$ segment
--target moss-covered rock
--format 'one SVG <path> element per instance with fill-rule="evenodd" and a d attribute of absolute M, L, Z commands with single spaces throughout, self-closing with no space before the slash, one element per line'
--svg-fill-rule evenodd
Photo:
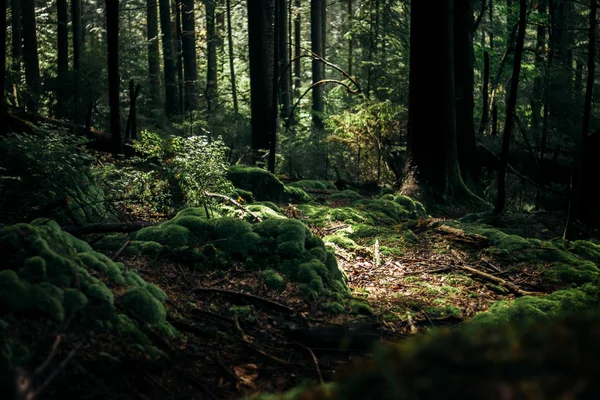
<path fill-rule="evenodd" d="M 230 167 L 227 177 L 236 188 L 251 192 L 256 200 L 261 201 L 272 201 L 279 202 L 283 200 L 284 196 L 284 186 L 275 175 L 264 169 L 260 168 L 241 165 L 235 165 Z"/>
<path fill-rule="evenodd" d="M 329 190 L 337 192 L 337 188 L 332 182 L 325 180 L 301 180 L 287 184 L 288 187 L 293 187 L 300 188 L 304 190 Z"/>
<path fill-rule="evenodd" d="M 134 239 L 141 241 L 151 241 L 156 242 L 162 245 L 173 247 L 183 247 L 189 244 L 190 231 L 186 227 L 176 224 L 167 224 L 163 223 L 162 225 L 147 227 L 137 232 Z"/>
<path fill-rule="evenodd" d="M 334 192 L 331 196 L 332 199 L 343 200 L 352 201 L 356 201 L 362 198 L 362 195 L 355 191 L 350 189 L 346 190 L 345 190 L 335 193 Z"/>
<path fill-rule="evenodd" d="M 286 186 L 284 190 L 284 200 L 291 203 L 309 203 L 314 201 L 313 197 L 308 194 L 307 192 L 300 188 L 291 186 Z"/>
<path fill-rule="evenodd" d="M 261 272 L 262 277 L 267 287 L 271 289 L 280 289 L 285 287 L 285 280 L 283 276 L 276 271 L 272 269 L 266 269 Z"/>
<path fill-rule="evenodd" d="M 151 324 L 160 324 L 164 322 L 166 318 L 166 310 L 160 301 L 146 288 L 137 287 L 128 290 L 121 296 L 120 301 L 127 310 L 141 320 Z"/>

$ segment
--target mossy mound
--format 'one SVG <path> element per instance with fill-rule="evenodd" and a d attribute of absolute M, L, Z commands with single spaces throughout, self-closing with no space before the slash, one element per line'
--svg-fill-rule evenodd
<path fill-rule="evenodd" d="M 426 211 L 422 204 L 407 197 L 399 195 L 395 196 L 388 194 L 379 199 L 365 199 L 354 202 L 351 206 L 360 210 L 364 210 L 370 212 L 377 220 L 390 225 L 398 224 L 404 221 L 411 219 L 423 218 L 427 217 Z"/>
<path fill-rule="evenodd" d="M 293 182 L 286 185 L 289 187 L 293 187 L 300 188 L 306 191 L 315 190 L 329 190 L 337 192 L 337 188 L 332 182 L 325 180 L 299 180 L 301 181 Z"/>
<path fill-rule="evenodd" d="M 363 198 L 361 197 L 364 197 L 354 190 L 348 189 L 349 190 L 344 190 L 340 192 L 334 193 L 331 196 L 332 199 L 340 200 L 355 201 L 356 201 Z"/>
<path fill-rule="evenodd" d="M 285 197 L 287 202 L 296 203 L 309 203 L 314 201 L 313 197 L 308 194 L 307 192 L 300 188 L 287 186 L 285 188 Z"/>
<path fill-rule="evenodd" d="M 163 304 L 166 299 L 164 292 L 154 285 L 149 284 L 133 271 L 126 271 L 122 263 L 114 262 L 103 254 L 95 251 L 86 243 L 62 231 L 56 222 L 46 219 L 34 221 L 30 224 L 18 224 L 0 228 L 0 248 L 4 257 L 0 280 L 0 313 L 15 319 L 31 317 L 45 317 L 58 324 L 73 314 L 75 318 L 72 324 L 77 329 L 107 330 L 116 334 L 124 330 L 143 342 L 136 342 L 146 346 L 150 342 L 138 328 L 122 327 L 123 323 L 130 323 L 128 316 L 118 313 L 117 304 L 128 314 L 151 324 L 173 336 L 176 332 L 166 321 L 166 312 Z M 115 288 L 125 288 L 125 293 L 136 290 L 149 293 L 153 297 L 152 309 L 144 314 L 138 313 L 139 305 L 132 306 L 121 296 L 116 296 Z M 10 363 L 10 355 L 0 349 L 0 359 Z"/>
<path fill-rule="evenodd" d="M 252 193 L 255 199 L 261 201 L 270 201 L 281 202 L 284 198 L 285 188 L 282 182 L 274 175 L 268 171 L 261 168 L 242 165 L 235 165 L 230 167 L 228 172 L 227 177 L 235 187 Z"/>
<path fill-rule="evenodd" d="M 307 222 L 315 225 L 324 226 L 333 221 L 338 221 L 350 224 L 362 224 L 373 225 L 377 222 L 375 218 L 371 213 L 350 207 L 331 208 L 315 204 L 301 204 L 296 207 L 307 217 Z"/>

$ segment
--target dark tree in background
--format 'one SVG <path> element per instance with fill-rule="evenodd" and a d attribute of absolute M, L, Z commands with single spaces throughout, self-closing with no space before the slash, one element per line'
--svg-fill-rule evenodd
<path fill-rule="evenodd" d="M 182 19 L 182 47 L 184 66 L 185 92 L 185 110 L 194 110 L 196 107 L 196 88 L 197 74 L 196 59 L 195 36 L 194 4 L 194 0 L 183 0 L 181 9 Z"/>
<path fill-rule="evenodd" d="M 158 29 L 158 9 L 157 0 L 146 0 L 147 16 L 147 29 L 148 51 L 149 91 L 151 103 L 153 108 L 157 108 L 161 107 L 160 100 L 160 61 Z"/>
<path fill-rule="evenodd" d="M 11 72 L 13 76 L 13 85 L 17 86 L 21 79 L 21 66 L 22 44 L 21 17 L 20 0 L 11 0 L 11 20 L 12 34 L 11 53 L 12 59 L 11 68 Z M 18 98 L 13 98 L 15 104 L 18 104 Z"/>
<path fill-rule="evenodd" d="M 294 0 L 294 42 L 294 88 L 296 92 L 296 95 L 298 95 L 301 82 L 301 61 L 300 57 L 301 53 L 301 16 L 300 12 L 301 2 L 300 0 Z"/>
<path fill-rule="evenodd" d="M 216 31 L 215 6 L 216 8 L 215 0 L 205 0 L 206 4 L 206 18 L 207 52 L 207 83 L 206 88 L 208 108 L 209 111 L 214 108 L 217 98 L 217 47 L 218 41 Z"/>
<path fill-rule="evenodd" d="M 107 44 L 107 61 L 110 117 L 110 130 L 112 138 L 113 150 L 116 154 L 122 151 L 119 96 L 120 86 L 119 61 L 119 0 L 106 0 L 106 12 Z"/>
<path fill-rule="evenodd" d="M 6 11 L 6 0 L 0 0 L 0 97 L 0 127 L 4 128 L 2 122 L 3 118 L 5 109 L 5 100 L 6 64 L 6 42 L 7 34 Z"/>
<path fill-rule="evenodd" d="M 23 39 L 23 59 L 24 63 L 27 88 L 27 108 L 31 111 L 36 112 L 38 107 L 38 103 L 41 92 L 41 83 L 38 52 L 36 26 L 35 9 L 34 0 L 21 0 L 22 11 Z"/>
<path fill-rule="evenodd" d="M 251 145 L 253 153 L 252 157 L 255 164 L 260 162 L 262 153 L 270 150 L 272 137 L 276 137 L 275 126 L 272 122 L 272 118 L 277 112 L 273 107 L 273 87 L 275 36 L 274 28 L 275 16 L 275 0 L 248 0 L 248 32 L 250 71 L 251 107 Z"/>
<path fill-rule="evenodd" d="M 81 86 L 80 82 L 81 78 L 81 61 L 83 49 L 83 33 L 82 10 L 82 0 L 71 0 L 73 53 L 73 70 L 74 86 L 73 90 L 74 104 L 73 110 L 74 114 L 73 118 L 76 123 L 84 123 L 85 117 L 81 105 L 82 98 L 81 93 Z"/>
<path fill-rule="evenodd" d="M 324 104 L 323 96 L 324 92 L 324 85 L 318 83 L 324 80 L 324 63 L 317 59 L 312 60 L 312 76 L 313 86 L 312 93 L 313 129 L 315 134 L 322 135 L 324 128 L 323 120 Z M 321 3 L 326 0 L 311 0 L 311 49 L 314 54 L 320 57 L 324 57 L 324 43 L 323 20 L 325 16 L 323 12 L 323 6 Z"/>
<path fill-rule="evenodd" d="M 277 25 L 278 29 L 278 43 L 279 73 L 279 85 L 278 87 L 280 95 L 281 110 L 281 114 L 284 119 L 288 119 L 291 108 L 291 79 L 290 70 L 291 66 L 287 66 L 290 62 L 290 57 L 288 41 L 288 11 L 287 0 L 276 0 L 278 3 L 278 21 Z"/>
<path fill-rule="evenodd" d="M 170 7 L 169 0 L 159 0 L 160 14 L 160 21 L 162 37 L 163 56 L 164 68 L 165 94 L 165 111 L 167 116 L 171 117 L 177 114 L 178 110 L 178 101 L 177 90 L 175 56 L 171 24 Z"/>
<path fill-rule="evenodd" d="M 226 0 L 227 27 L 228 47 L 229 63 L 230 75 L 232 98 L 234 113 L 237 116 L 239 113 L 238 98 L 237 94 L 236 79 L 234 56 L 233 33 L 231 13 L 231 0 Z"/>
<path fill-rule="evenodd" d="M 58 91 L 56 111 L 56 116 L 63 119 L 67 114 L 67 104 L 69 96 L 68 87 L 68 78 L 69 62 L 68 58 L 69 54 L 68 39 L 68 9 L 67 0 L 56 0 L 58 24 L 57 29 L 57 58 L 58 66 L 57 71 Z"/>
<path fill-rule="evenodd" d="M 180 0 L 172 2 L 172 12 L 175 17 L 173 24 L 173 30 L 175 33 L 174 47 L 176 63 L 177 77 L 177 86 L 178 114 L 183 114 L 185 110 L 185 100 L 183 62 L 182 35 L 181 12 L 182 5 Z"/>

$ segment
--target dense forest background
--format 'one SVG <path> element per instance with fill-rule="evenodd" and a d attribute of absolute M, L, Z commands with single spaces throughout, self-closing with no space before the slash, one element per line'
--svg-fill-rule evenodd
<path fill-rule="evenodd" d="M 479 398 L 490 390 L 502 398 L 560 395 L 569 398 L 597 393 L 598 369 L 577 364 L 586 357 L 596 357 L 600 274 L 599 213 L 596 185 L 600 162 L 600 113 L 597 108 L 597 0 L 446 0 L 437 2 L 394 0 L 0 0 L 0 248 L 0 390 L 10 390 L 18 399 L 102 393 L 103 398 L 235 398 L 289 390 L 285 398 L 429 398 L 443 387 L 452 398 Z M 462 367 L 480 370 L 484 377 L 475 383 L 458 372 Z"/>

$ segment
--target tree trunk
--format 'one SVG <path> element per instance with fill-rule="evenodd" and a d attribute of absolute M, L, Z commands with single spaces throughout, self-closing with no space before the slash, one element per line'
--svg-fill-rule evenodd
<path fill-rule="evenodd" d="M 300 0 L 295 0 L 294 7 L 295 5 L 294 32 L 294 75 L 295 79 L 294 88 L 297 96 L 299 96 L 299 90 L 301 83 L 301 61 L 300 57 L 301 53 L 301 4 Z"/>
<path fill-rule="evenodd" d="M 237 116 L 239 112 L 237 93 L 236 83 L 236 79 L 234 62 L 233 39 L 232 33 L 231 8 L 231 0 L 226 0 L 226 4 L 227 22 L 228 29 L 227 33 L 228 39 L 229 63 L 231 84 L 232 98 L 234 110 L 234 114 Z"/>
<path fill-rule="evenodd" d="M 206 88 L 208 108 L 209 112 L 214 108 L 217 101 L 217 39 L 216 31 L 215 8 L 215 0 L 206 0 L 206 24 L 207 46 L 207 81 Z"/>
<path fill-rule="evenodd" d="M 18 86 L 21 80 L 21 67 L 22 45 L 21 13 L 21 9 L 20 0 L 11 0 L 11 5 L 12 45 L 12 49 L 11 53 L 12 57 L 11 71 L 13 76 L 13 85 Z M 14 104 L 18 104 L 18 101 L 15 89 Z"/>
<path fill-rule="evenodd" d="M 196 91 L 195 87 L 197 79 L 196 52 L 195 43 L 195 31 L 194 8 L 194 0 L 182 0 L 182 39 L 184 66 L 185 90 L 185 109 L 190 111 L 196 109 Z"/>
<path fill-rule="evenodd" d="M 177 91 L 175 58 L 170 11 L 169 0 L 159 0 L 160 14 L 160 21 L 162 36 L 163 58 L 164 65 L 165 97 L 165 109 L 167 117 L 171 117 L 177 114 L 178 106 Z"/>
<path fill-rule="evenodd" d="M 526 27 L 527 11 L 527 0 L 520 0 L 519 23 L 517 42 L 514 57 L 513 70 L 511 78 L 511 84 L 506 112 L 506 118 L 503 136 L 502 150 L 500 156 L 501 162 L 500 169 L 498 173 L 498 196 L 494 211 L 496 215 L 502 214 L 505 208 L 506 195 L 505 190 L 505 179 L 510 141 L 514 125 L 518 86 L 521 68 L 521 62 L 523 51 Z"/>
<path fill-rule="evenodd" d="M 137 98 L 139 94 L 140 89 L 140 85 L 135 86 L 133 78 L 129 83 L 129 87 L 130 105 L 128 117 L 126 125 L 125 134 L 125 139 L 137 139 L 137 109 L 136 104 Z"/>
<path fill-rule="evenodd" d="M 473 156 L 475 152 L 475 130 L 473 122 L 474 100 L 473 94 L 474 88 L 474 66 L 473 29 L 474 20 L 470 2 L 464 1 L 456 1 L 454 12 L 454 62 L 456 105 L 456 124 L 459 166 L 463 180 L 474 193 L 478 191 L 479 178 Z"/>
<path fill-rule="evenodd" d="M 320 57 L 324 57 L 322 22 L 324 16 L 322 13 L 322 7 L 321 3 L 326 0 L 311 0 L 311 48 L 313 53 Z M 324 85 L 318 84 L 312 90 L 312 113 L 313 133 L 317 135 L 321 135 L 324 129 L 323 117 L 324 109 L 324 103 L 323 96 L 324 90 Z M 324 79 L 324 64 L 319 60 L 312 60 L 312 77 L 313 85 Z"/>
<path fill-rule="evenodd" d="M 120 114 L 119 93 L 120 89 L 119 62 L 119 0 L 106 0 L 106 19 L 107 41 L 107 61 L 109 98 L 110 118 L 110 128 L 113 146 L 113 152 L 118 153 L 122 153 L 122 145 L 120 129 Z"/>
<path fill-rule="evenodd" d="M 374 7 L 371 11 L 370 19 L 369 38 L 369 45 L 367 61 L 368 61 L 367 73 L 367 77 L 366 94 L 368 98 L 371 94 L 372 82 L 374 80 L 373 73 L 373 66 L 374 56 L 377 50 L 378 29 L 379 21 L 379 16 L 380 0 L 375 0 Z"/>
<path fill-rule="evenodd" d="M 576 239 L 578 235 L 576 223 L 580 216 L 580 207 L 582 187 L 582 178 L 584 174 L 584 158 L 585 150 L 583 146 L 586 142 L 589 133 L 594 81 L 595 67 L 597 11 L 598 7 L 597 0 L 590 0 L 589 30 L 588 35 L 588 73 L 586 87 L 583 117 L 582 125 L 581 138 L 578 144 L 578 151 L 576 155 L 576 165 L 572 176 L 571 193 L 569 206 L 568 217 L 563 237 L 568 240 Z M 587 182 L 589 184 L 596 186 L 595 183 Z"/>
<path fill-rule="evenodd" d="M 174 43 L 175 47 L 176 61 L 178 94 L 177 101 L 178 99 L 178 110 L 179 114 L 183 114 L 185 111 L 184 103 L 185 104 L 184 80 L 183 65 L 182 35 L 181 12 L 182 7 L 181 0 L 177 0 L 172 3 L 173 8 L 172 10 L 175 15 L 174 28 L 176 36 L 176 39 Z"/>
<path fill-rule="evenodd" d="M 484 135 L 487 128 L 488 121 L 489 117 L 489 87 L 490 65 L 490 59 L 489 54 L 486 50 L 484 53 L 484 67 L 483 76 L 482 99 L 482 114 L 481 121 L 479 129 L 479 135 L 482 136 Z"/>
<path fill-rule="evenodd" d="M 271 144 L 271 139 L 274 135 L 271 118 L 277 111 L 273 109 L 273 79 L 275 62 L 274 55 L 275 38 L 274 21 L 275 0 L 248 0 L 248 36 L 250 69 L 251 135 L 253 163 L 257 164 L 261 163 L 262 153 L 270 150 Z"/>
<path fill-rule="evenodd" d="M 73 77 L 74 83 L 73 94 L 74 98 L 73 119 L 76 123 L 83 123 L 84 119 L 81 104 L 82 100 L 80 79 L 81 81 L 81 59 L 83 48 L 83 33 L 82 10 L 82 0 L 71 0 L 72 25 L 73 47 Z"/>
<path fill-rule="evenodd" d="M 23 58 L 25 69 L 25 74 L 27 86 L 27 108 L 33 112 L 37 112 L 39 97 L 41 93 L 41 83 L 37 42 L 36 24 L 34 0 L 21 0 L 22 24 L 27 29 L 23 29 Z"/>
<path fill-rule="evenodd" d="M 67 0 L 56 0 L 58 21 L 57 32 L 57 60 L 58 64 L 57 73 L 57 78 L 59 87 L 57 101 L 56 114 L 58 118 L 62 118 L 67 115 L 66 104 L 68 101 L 69 94 L 67 89 L 68 87 L 68 75 L 69 63 L 68 58 L 69 54 L 68 43 L 68 11 Z"/>
<path fill-rule="evenodd" d="M 466 186 L 461 177 L 458 165 L 457 152 L 454 74 L 453 0 L 444 0 L 434 7 L 428 2 L 415 1 L 411 3 L 409 101 L 407 177 L 403 183 L 401 192 L 428 202 L 445 202 L 454 198 L 464 202 L 483 203 Z M 436 65 L 436 73 L 430 74 L 430 65 Z M 422 46 L 423 40 L 428 40 L 428 46 Z"/>
<path fill-rule="evenodd" d="M 159 48 L 158 25 L 158 7 L 157 0 L 146 0 L 147 12 L 147 29 L 148 51 L 149 91 L 149 95 L 151 102 L 152 108 L 158 109 L 160 106 L 160 59 Z"/>
<path fill-rule="evenodd" d="M 351 34 L 348 40 L 348 74 L 352 77 L 353 65 L 353 38 Z M 348 31 L 352 30 L 353 18 L 353 0 L 347 0 L 347 4 L 348 26 Z"/>
<path fill-rule="evenodd" d="M 3 121 L 4 117 L 5 109 L 5 99 L 6 63 L 6 44 L 7 34 L 6 11 L 7 5 L 5 0 L 0 0 L 0 97 L 0 129 L 4 129 Z"/>
<path fill-rule="evenodd" d="M 291 105 L 291 86 L 289 70 L 290 56 L 288 42 L 288 13 L 287 0 L 276 0 L 278 2 L 278 20 L 277 24 L 278 28 L 278 53 L 279 63 L 278 67 L 279 73 L 279 87 L 280 101 L 282 106 L 281 111 L 281 115 L 284 121 L 290 117 Z"/>

